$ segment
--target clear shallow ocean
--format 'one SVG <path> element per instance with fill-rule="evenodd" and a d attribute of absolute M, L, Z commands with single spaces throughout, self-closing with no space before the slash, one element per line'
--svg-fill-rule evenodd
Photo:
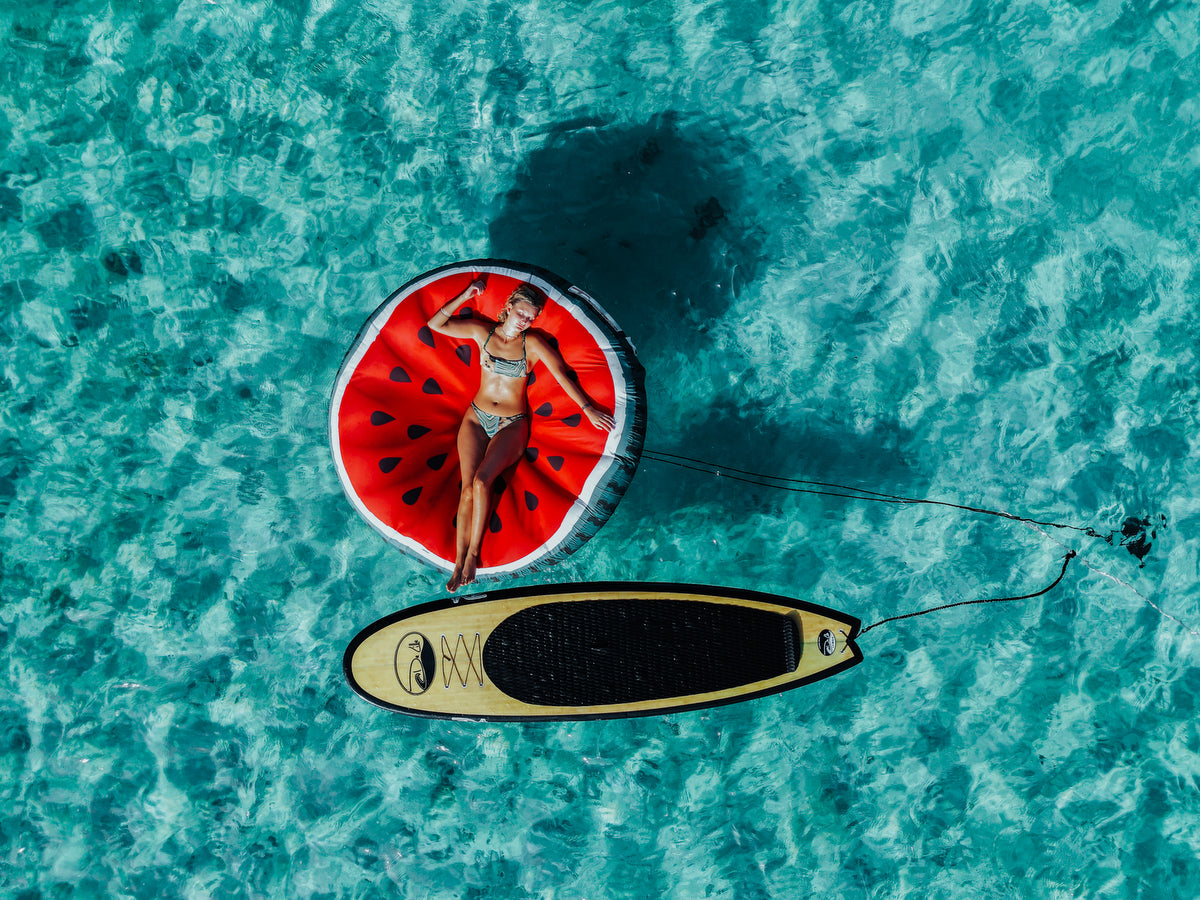
<path fill-rule="evenodd" d="M 1192 898 L 1200 889 L 1200 401 L 1196 348 L 1200 340 L 1200 4 L 1184 2 L 512 2 L 7 2 L 0 10 L 0 636 L 8 688 L 0 698 L 0 884 L 6 897 L 901 897 Z M 591 291 L 635 340 L 648 375 L 649 447 L 758 471 L 996 509 L 1118 533 L 1114 542 L 936 507 L 874 504 L 765 490 L 646 460 L 613 518 L 577 555 L 526 583 L 622 578 L 726 584 L 811 599 L 871 621 L 947 602 L 1033 592 L 1052 581 L 1068 548 L 1080 551 L 1059 588 L 1027 602 L 956 609 L 872 630 L 859 668 L 799 691 L 704 712 L 612 722 L 515 725 L 447 723 L 390 715 L 351 696 L 340 671 L 343 647 L 361 627 L 399 607 L 442 596 L 443 577 L 388 548 L 342 497 L 327 448 L 326 398 L 348 342 L 389 290 L 435 265 L 488 255 L 543 265 Z M 1120 530 L 1130 517 L 1147 523 L 1122 548 Z"/>

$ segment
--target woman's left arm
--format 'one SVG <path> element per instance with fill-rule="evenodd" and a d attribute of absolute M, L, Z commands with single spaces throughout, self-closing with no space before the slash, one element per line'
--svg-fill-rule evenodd
<path fill-rule="evenodd" d="M 527 339 L 535 353 L 533 361 L 543 363 L 573 402 L 577 404 L 593 426 L 604 431 L 610 431 L 616 426 L 613 416 L 595 406 L 575 381 L 569 377 L 567 367 L 561 355 L 546 339 L 539 334 L 529 332 Z"/>

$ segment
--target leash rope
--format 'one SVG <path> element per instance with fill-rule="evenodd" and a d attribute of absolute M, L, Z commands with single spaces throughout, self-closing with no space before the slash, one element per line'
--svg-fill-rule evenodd
<path fill-rule="evenodd" d="M 872 624 L 859 632 L 859 637 L 874 628 L 887 623 L 907 619 L 961 606 L 991 603 L 1009 602 L 1030 599 L 1043 595 L 1054 589 L 1062 580 L 1065 575 L 1070 561 L 1078 555 L 1074 551 L 1070 551 L 1065 558 L 1059 575 L 1050 585 L 1034 593 L 1012 597 L 990 598 L 960 601 L 910 613 L 886 618 Z"/>
<path fill-rule="evenodd" d="M 1034 519 L 1006 512 L 927 498 L 913 498 L 883 493 L 835 483 L 783 477 L 753 472 L 732 467 L 722 467 L 694 458 L 650 449 L 643 451 L 642 457 L 650 460 L 741 482 L 796 493 L 891 503 L 903 505 L 920 504 L 932 505 L 992 516 L 1029 524 L 1077 531 L 1112 544 L 1115 530 L 1103 535 L 1090 527 Z M 815 488 L 830 488 L 836 490 L 819 490 Z"/>
<path fill-rule="evenodd" d="M 653 449 L 644 449 L 642 457 L 649 460 L 740 482 L 789 492 L 904 505 L 925 504 L 996 517 L 1024 524 L 1067 551 L 1062 571 L 1050 586 L 1038 592 L 1018 597 L 990 598 L 958 602 L 882 620 L 860 631 L 860 635 L 878 625 L 958 606 L 1029 599 L 1046 594 L 1061 582 L 1071 559 L 1076 558 L 1090 571 L 1133 593 L 1165 618 L 1174 622 L 1191 635 L 1200 637 L 1200 632 L 1164 609 L 1130 583 L 1098 567 L 1050 533 L 1047 528 L 1075 531 L 1104 541 L 1112 547 L 1117 530 L 1103 534 L 1091 527 L 1035 519 L 1003 511 L 926 498 L 913 498 L 879 492 L 835 483 L 771 475 L 727 466 L 720 466 L 700 459 Z M 1130 544 L 1139 537 L 1136 533 L 1123 528 L 1120 544 L 1141 559 L 1149 548 L 1148 542 L 1138 554 Z"/>

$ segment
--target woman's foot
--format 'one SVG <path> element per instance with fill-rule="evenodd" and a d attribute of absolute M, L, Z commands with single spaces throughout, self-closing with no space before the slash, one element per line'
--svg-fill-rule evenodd
<path fill-rule="evenodd" d="M 461 563 L 456 566 L 454 571 L 446 586 L 447 590 L 452 593 L 456 591 L 463 583 L 463 567 Z"/>
<path fill-rule="evenodd" d="M 469 554 L 464 561 L 459 586 L 463 586 L 474 583 L 479 559 L 478 554 Z"/>

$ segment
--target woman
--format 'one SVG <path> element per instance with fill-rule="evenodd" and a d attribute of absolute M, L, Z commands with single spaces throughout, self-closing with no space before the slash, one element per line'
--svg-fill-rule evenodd
<path fill-rule="evenodd" d="M 483 292 L 487 279 L 478 278 L 453 300 L 441 308 L 427 321 L 430 329 L 453 338 L 474 340 L 480 347 L 481 376 L 479 390 L 463 418 L 457 437 L 462 483 L 457 519 L 456 567 L 446 587 L 451 593 L 475 580 L 483 534 L 489 517 L 491 489 L 496 477 L 518 461 L 528 444 L 529 432 L 526 393 L 528 372 L 541 362 L 594 427 L 608 431 L 614 427 L 614 418 L 596 407 L 567 374 L 567 368 L 561 356 L 540 332 L 529 330 L 545 305 L 545 297 L 530 285 L 520 285 L 510 296 L 493 324 L 474 318 L 451 318 L 462 305 Z"/>

